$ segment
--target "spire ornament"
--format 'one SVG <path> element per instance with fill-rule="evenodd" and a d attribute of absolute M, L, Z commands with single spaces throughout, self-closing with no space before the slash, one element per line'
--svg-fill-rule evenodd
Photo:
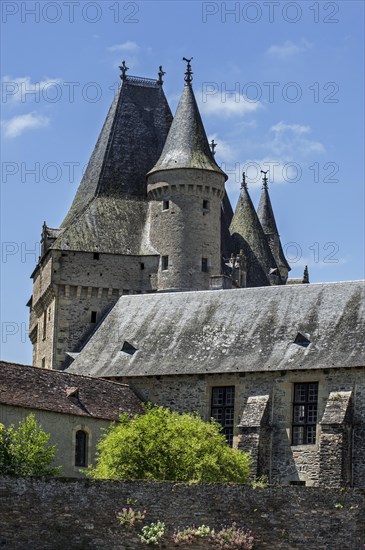
<path fill-rule="evenodd" d="M 163 83 L 163 76 L 167 73 L 162 69 L 162 65 L 159 66 L 158 77 L 158 81 L 157 81 L 159 85 L 162 85 Z"/>
<path fill-rule="evenodd" d="M 126 65 L 125 61 L 123 59 L 121 67 L 120 65 L 119 68 L 121 70 L 122 74 L 120 76 L 121 79 L 124 83 L 127 79 L 126 73 L 129 69 Z"/>
<path fill-rule="evenodd" d="M 187 70 L 186 70 L 184 79 L 187 84 L 190 85 L 192 81 L 193 77 L 192 76 L 193 73 L 191 69 L 191 65 L 190 63 L 193 58 L 192 56 L 190 59 L 183 57 L 183 61 L 186 61 L 187 63 Z"/>
<path fill-rule="evenodd" d="M 209 145 L 210 145 L 211 151 L 213 156 L 215 156 L 215 150 L 217 145 L 218 144 L 214 142 L 214 139 L 212 139 L 212 140 Z"/>
<path fill-rule="evenodd" d="M 262 189 L 267 190 L 268 190 L 268 181 L 267 174 L 269 171 L 270 170 L 265 171 L 261 170 L 261 173 L 264 174 L 263 179 L 263 184 Z"/>
<path fill-rule="evenodd" d="M 244 171 L 242 174 L 241 190 L 242 189 L 243 189 L 247 190 L 246 175 Z"/>

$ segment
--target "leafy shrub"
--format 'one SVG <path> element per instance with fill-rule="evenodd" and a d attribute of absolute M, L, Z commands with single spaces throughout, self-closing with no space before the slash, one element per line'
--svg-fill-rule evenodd
<path fill-rule="evenodd" d="M 0 474 L 12 476 L 52 476 L 60 473 L 61 467 L 53 467 L 52 464 L 54 460 L 56 450 L 56 446 L 49 445 L 48 442 L 50 435 L 44 432 L 41 427 L 37 422 L 34 415 L 30 413 L 24 421 L 20 421 L 18 429 L 15 429 L 13 425 L 7 428 L 0 423 Z"/>
<path fill-rule="evenodd" d="M 90 468 L 88 475 L 95 478 L 118 479 L 131 480 L 135 479 L 210 482 L 227 482 L 246 483 L 249 479 L 251 460 L 249 454 L 230 448 L 227 444 L 220 425 L 216 421 L 204 422 L 197 415 L 172 412 L 166 408 L 148 405 L 144 415 L 136 415 L 132 420 L 125 414 L 121 416 L 119 425 L 112 425 L 98 444 L 98 454 L 96 468 Z"/>

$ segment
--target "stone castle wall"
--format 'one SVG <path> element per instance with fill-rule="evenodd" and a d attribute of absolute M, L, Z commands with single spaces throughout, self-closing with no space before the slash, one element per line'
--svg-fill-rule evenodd
<path fill-rule="evenodd" d="M 3 548 L 35 550 L 78 550 L 82 549 L 107 550 L 134 550 L 145 548 L 134 533 L 120 526 L 115 514 L 124 507 L 132 506 L 136 510 L 146 510 L 145 524 L 164 520 L 169 536 L 176 528 L 204 524 L 217 529 L 236 521 L 238 525 L 251 529 L 255 538 L 255 550 L 363 550 L 365 535 L 364 511 L 365 503 L 365 490 L 343 490 L 295 487 L 255 489 L 248 486 L 213 484 L 192 485 L 149 482 L 121 482 L 57 479 L 21 479 L 0 478 L 0 544 Z M 165 548 L 175 548 L 169 542 Z M 201 548 L 212 548 L 203 544 Z"/>
<path fill-rule="evenodd" d="M 95 329 L 96 323 L 100 322 L 122 294 L 151 292 L 156 290 L 157 273 L 159 256 L 126 256 L 100 253 L 98 258 L 94 258 L 94 254 L 89 252 L 52 251 L 46 262 L 38 268 L 34 278 L 33 298 L 30 316 L 30 334 L 34 348 L 33 359 L 33 366 L 58 369 L 67 367 L 66 351 L 79 351 L 82 345 Z M 91 322 L 91 313 L 96 312 L 96 322 Z M 46 311 L 46 331 L 44 328 Z"/>
<path fill-rule="evenodd" d="M 364 369 L 332 369 L 324 371 L 291 371 L 236 374 L 142 377 L 129 377 L 120 381 L 128 383 L 145 401 L 160 404 L 181 412 L 195 411 L 207 422 L 211 416 L 211 400 L 212 388 L 218 386 L 235 386 L 234 433 L 234 446 L 251 453 L 257 458 L 257 475 L 269 475 L 273 483 L 288 484 L 299 481 L 314 486 L 323 485 L 365 487 L 365 384 Z M 316 444 L 291 446 L 291 433 L 293 392 L 294 382 L 318 382 L 319 387 Z M 353 403 L 351 418 L 342 418 L 347 403 L 338 400 L 338 412 L 334 413 L 326 425 L 321 425 L 331 395 L 341 396 L 341 392 L 348 392 Z M 266 398 L 270 400 L 260 419 L 254 405 L 248 410 L 248 400 L 254 398 L 258 400 Z M 256 417 L 250 422 L 250 409 Z M 243 418 L 245 427 L 237 427 Z"/>

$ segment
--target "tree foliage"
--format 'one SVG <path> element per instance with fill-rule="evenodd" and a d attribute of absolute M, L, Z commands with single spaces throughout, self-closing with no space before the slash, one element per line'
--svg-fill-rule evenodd
<path fill-rule="evenodd" d="M 51 476 L 60 473 L 61 467 L 52 467 L 57 446 L 48 444 L 49 434 L 45 433 L 37 422 L 33 414 L 29 414 L 24 421 L 20 421 L 18 429 L 15 429 L 13 425 L 7 428 L 0 423 L 0 474 L 12 476 Z"/>
<path fill-rule="evenodd" d="M 220 425 L 212 419 L 208 424 L 193 414 L 181 414 L 162 407 L 148 405 L 143 415 L 136 415 L 132 420 L 125 414 L 121 416 L 119 425 L 111 425 L 98 445 L 97 465 L 89 470 L 88 475 L 95 478 L 131 480 L 135 479 L 208 482 L 231 482 L 244 483 L 248 482 L 250 467 L 250 458 L 248 454 L 230 448 L 227 444 Z"/>

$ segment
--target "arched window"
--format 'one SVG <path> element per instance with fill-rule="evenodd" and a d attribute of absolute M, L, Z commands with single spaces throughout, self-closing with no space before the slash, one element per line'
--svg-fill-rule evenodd
<path fill-rule="evenodd" d="M 87 467 L 88 463 L 88 433 L 82 430 L 78 430 L 75 435 L 75 466 L 82 467 Z"/>

